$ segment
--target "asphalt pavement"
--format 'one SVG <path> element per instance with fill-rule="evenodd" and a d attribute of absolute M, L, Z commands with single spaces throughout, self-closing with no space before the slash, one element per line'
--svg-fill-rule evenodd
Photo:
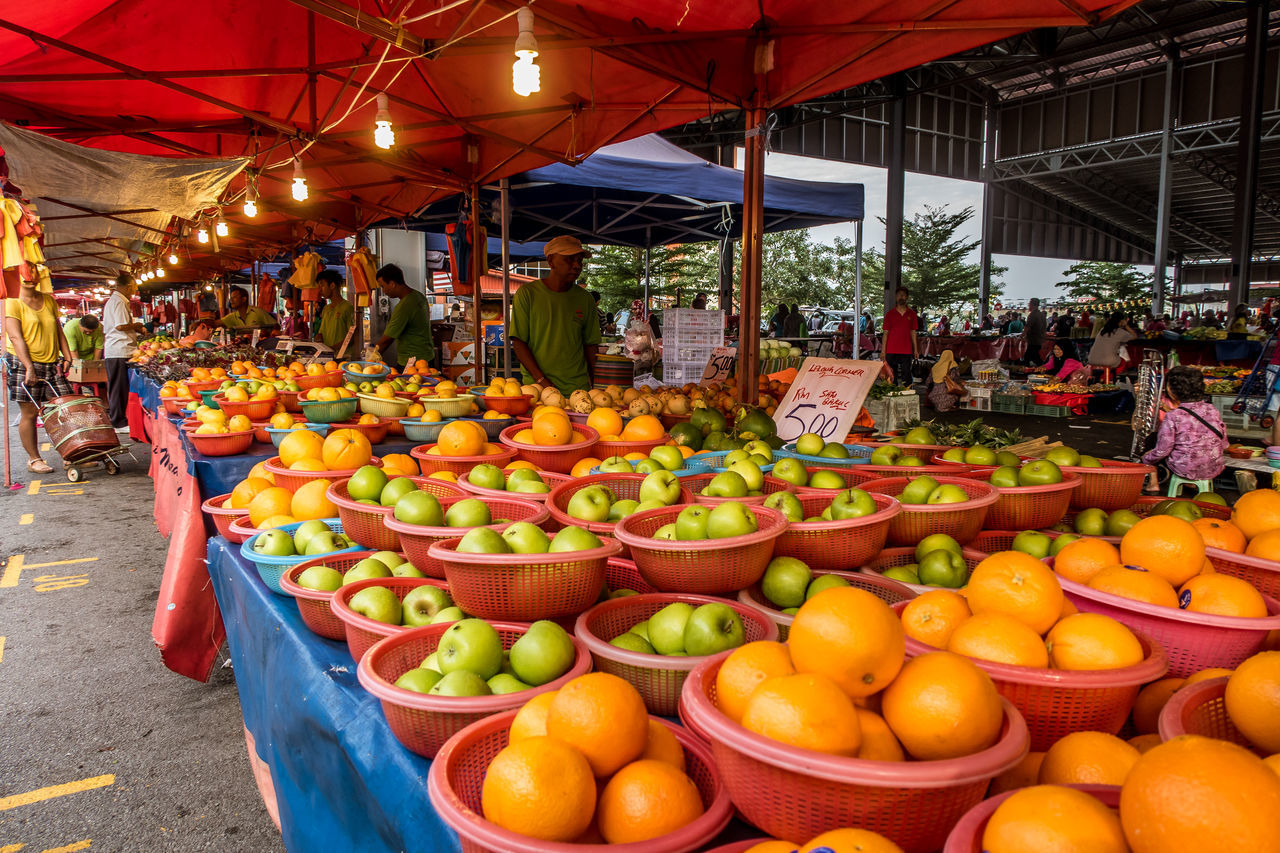
<path fill-rule="evenodd" d="M 68 853 L 82 850 L 133 853 L 140 851 L 282 851 L 285 847 L 258 794 L 248 760 L 239 703 L 230 665 L 217 667 L 209 683 L 201 684 L 167 670 L 151 640 L 151 627 L 167 546 L 153 524 L 152 482 L 147 475 L 148 445 L 138 445 L 136 462 L 125 456 L 117 477 L 97 470 L 75 485 L 67 483 L 55 452 L 44 452 L 55 474 L 28 474 L 15 427 L 9 429 L 17 489 L 0 489 L 0 853 Z"/>

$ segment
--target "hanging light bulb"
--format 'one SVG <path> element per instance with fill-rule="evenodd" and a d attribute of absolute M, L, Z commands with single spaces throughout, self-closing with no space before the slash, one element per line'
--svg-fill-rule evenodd
<path fill-rule="evenodd" d="M 215 229 L 215 233 L 220 237 L 226 237 L 229 233 L 229 229 L 227 223 L 221 218 L 216 222 Z"/>
<path fill-rule="evenodd" d="M 256 202 L 257 193 L 254 174 L 251 170 L 246 187 L 246 194 L 243 206 L 243 212 L 246 217 L 251 218 L 256 217 L 258 210 Z"/>
<path fill-rule="evenodd" d="M 243 212 L 246 217 L 251 218 L 256 217 L 258 210 L 255 199 L 251 196 L 246 198 L 243 207 Z"/>
<path fill-rule="evenodd" d="M 302 167 L 301 160 L 295 157 L 292 187 L 292 195 L 295 200 L 299 201 L 303 201 L 307 200 L 309 193 L 305 175 Z"/>
<path fill-rule="evenodd" d="M 170 266 L 179 264 L 179 258 L 175 252 L 171 251 L 168 256 L 167 261 Z"/>
<path fill-rule="evenodd" d="M 162 278 L 166 276 L 166 271 L 161 267 L 154 272 L 156 277 Z"/>
<path fill-rule="evenodd" d="M 513 91 L 520 96 L 526 97 L 535 92 L 540 91 L 540 68 L 533 60 L 539 55 L 538 45 L 533 33 L 534 13 L 528 6 L 517 9 L 517 19 L 519 31 L 515 44 L 514 52 L 517 58 L 512 67 L 512 81 Z"/>
<path fill-rule="evenodd" d="M 209 234 L 207 228 L 203 227 L 197 228 L 196 237 L 198 242 L 204 244 L 209 243 Z"/>
<path fill-rule="evenodd" d="M 377 110 L 375 122 L 374 141 L 377 146 L 384 149 L 389 149 L 395 145 L 395 135 L 392 125 L 387 96 L 384 92 L 376 95 Z"/>

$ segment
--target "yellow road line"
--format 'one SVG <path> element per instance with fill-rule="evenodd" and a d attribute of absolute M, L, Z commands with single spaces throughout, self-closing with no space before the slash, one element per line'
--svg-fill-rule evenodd
<path fill-rule="evenodd" d="M 19 525 L 29 525 L 33 523 L 34 519 L 34 515 L 31 513 L 25 513 L 20 516 Z M 4 853 L 1 849 L 0 853 Z"/>
<path fill-rule="evenodd" d="M 86 839 L 67 845 L 54 848 L 47 848 L 41 853 L 75 853 L 75 851 L 79 851 L 87 849 L 91 846 L 91 839 Z"/>
<path fill-rule="evenodd" d="M 47 452 L 51 450 L 51 445 L 49 442 L 45 442 L 40 445 L 40 451 Z"/>
<path fill-rule="evenodd" d="M 0 636 L 0 661 L 2 661 L 5 641 L 6 638 L 4 636 Z M 4 853 L 8 848 L 0 848 L 0 853 Z"/>
<path fill-rule="evenodd" d="M 25 847 L 25 844 L 21 843 L 6 845 L 0 848 L 0 853 L 17 853 Z"/>
<path fill-rule="evenodd" d="M 3 572 L 0 576 L 0 588 L 9 588 L 18 586 L 21 572 L 26 569 L 39 568 L 97 561 L 98 557 L 81 558 L 33 564 L 26 564 L 24 554 L 14 554 L 9 560 Z"/>
<path fill-rule="evenodd" d="M 0 798 L 0 811 L 6 810 L 70 794 L 81 792 L 114 784 L 115 778 L 114 774 L 106 774 L 59 785 L 51 786 L 21 794 Z"/>

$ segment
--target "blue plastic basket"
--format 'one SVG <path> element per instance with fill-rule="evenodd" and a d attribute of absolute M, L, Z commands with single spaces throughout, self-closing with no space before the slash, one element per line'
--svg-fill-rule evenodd
<path fill-rule="evenodd" d="M 447 425 L 458 419 L 445 419 L 440 421 L 428 422 L 417 419 L 401 418 L 400 422 L 406 438 L 410 441 L 428 443 L 435 443 L 441 430 Z"/>
<path fill-rule="evenodd" d="M 281 578 L 286 571 L 303 562 L 330 555 L 308 555 L 272 556 L 259 554 L 253 550 L 254 543 L 263 533 L 258 533 L 241 544 L 241 557 L 254 564 L 262 580 L 273 593 L 283 596 L 289 595 L 281 588 Z M 333 532 L 343 532 L 341 521 L 337 517 L 322 520 Z M 288 533 L 291 537 L 304 522 L 296 522 L 276 528 Z M 344 554 L 359 550 L 363 547 L 356 544 L 352 547 L 335 552 L 331 554 Z"/>
<path fill-rule="evenodd" d="M 490 442 L 498 442 L 502 430 L 517 422 L 514 417 L 494 419 L 494 418 L 487 419 L 482 416 L 470 416 L 457 419 L 475 422 L 484 430 Z"/>
<path fill-rule="evenodd" d="M 353 372 L 345 366 L 343 368 L 344 377 L 347 381 L 355 383 L 377 381 L 385 378 L 389 375 L 391 368 L 386 365 L 373 362 L 356 361 L 346 363 L 353 365 L 358 365 L 362 367 L 372 366 L 376 366 L 381 368 L 380 372 L 371 374 Z"/>
<path fill-rule="evenodd" d="M 800 454 L 795 451 L 795 442 L 787 444 L 779 451 L 774 451 L 775 456 L 781 455 L 800 460 L 807 465 L 815 465 L 829 467 L 844 467 L 868 463 L 873 449 L 863 444 L 846 444 L 842 445 L 851 452 L 851 457 L 847 459 L 831 458 Z"/>
<path fill-rule="evenodd" d="M 272 444 L 278 449 L 281 442 L 288 433 L 295 431 L 294 429 L 284 429 L 269 427 L 264 427 L 271 439 Z M 331 428 L 330 424 L 320 423 L 313 423 L 307 422 L 304 428 L 325 436 Z"/>
<path fill-rule="evenodd" d="M 724 459 L 732 450 L 707 453 L 700 453 L 690 458 L 687 462 L 696 462 L 703 466 L 705 470 L 720 473 L 729 470 L 722 464 Z M 768 473 L 772 471 L 777 461 L 760 466 L 762 473 Z"/>
<path fill-rule="evenodd" d="M 684 467 L 671 472 L 678 478 L 690 477 L 695 475 L 709 473 L 714 470 L 698 462 L 694 458 L 684 459 Z M 589 470 L 591 474 L 607 473 L 601 471 L 597 466 Z"/>

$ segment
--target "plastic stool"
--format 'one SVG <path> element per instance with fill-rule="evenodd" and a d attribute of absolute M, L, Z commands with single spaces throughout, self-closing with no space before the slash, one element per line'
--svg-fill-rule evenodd
<path fill-rule="evenodd" d="M 1191 484 L 1197 487 L 1198 492 L 1211 492 L 1213 489 L 1213 481 L 1209 479 L 1201 479 L 1197 480 L 1185 479 L 1171 472 L 1166 497 L 1180 497 L 1181 487 L 1185 484 Z"/>

